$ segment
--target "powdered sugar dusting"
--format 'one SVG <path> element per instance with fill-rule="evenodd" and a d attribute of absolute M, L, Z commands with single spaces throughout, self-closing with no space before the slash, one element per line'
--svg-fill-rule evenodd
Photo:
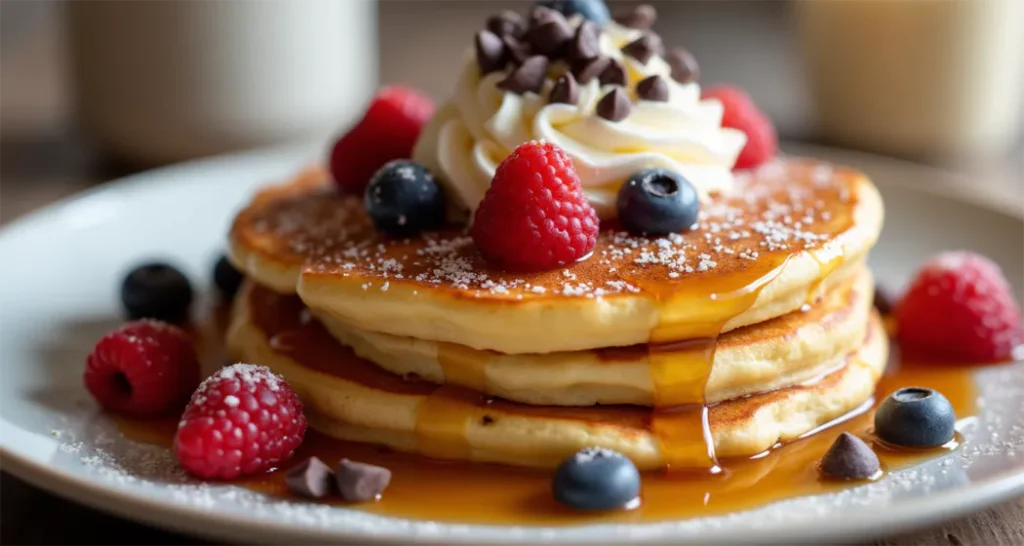
<path fill-rule="evenodd" d="M 274 373 L 267 367 L 244 363 L 237 363 L 222 368 L 216 372 L 204 382 L 204 385 L 211 381 L 215 381 L 219 379 L 238 379 L 244 386 L 254 386 L 258 384 L 265 384 L 271 391 L 276 391 L 281 387 L 283 380 L 281 377 Z M 199 390 L 203 390 L 202 384 Z"/>
<path fill-rule="evenodd" d="M 237 380 L 241 382 L 243 388 L 252 389 L 258 384 L 262 384 L 272 391 L 277 392 L 283 383 L 283 379 L 266 367 L 243 363 L 238 363 L 222 368 L 203 381 L 193 395 L 193 403 L 200 405 L 206 403 L 208 393 L 213 386 L 222 381 L 229 380 Z M 231 407 L 238 404 L 238 399 L 232 396 L 225 397 L 225 404 Z M 227 398 L 235 398 L 234 405 Z"/>
<path fill-rule="evenodd" d="M 464 296 L 528 300 L 541 297 L 598 298 L 645 292 L 645 281 L 685 283 L 694 278 L 753 267 L 768 260 L 775 264 L 782 254 L 817 248 L 849 227 L 836 219 L 849 218 L 850 171 L 809 160 L 791 160 L 770 163 L 755 171 L 738 174 L 734 192 L 714 195 L 703 207 L 692 231 L 660 237 L 638 237 L 613 229 L 602 230 L 594 253 L 586 260 L 555 271 L 516 275 L 489 267 L 478 254 L 467 231 L 448 228 L 409 239 L 386 238 L 374 231 L 359 202 L 329 193 L 314 193 L 281 200 L 256 211 L 258 232 L 280 240 L 289 251 L 304 257 L 308 273 L 356 277 L 364 290 L 387 294 L 403 282 L 457 290 Z"/>

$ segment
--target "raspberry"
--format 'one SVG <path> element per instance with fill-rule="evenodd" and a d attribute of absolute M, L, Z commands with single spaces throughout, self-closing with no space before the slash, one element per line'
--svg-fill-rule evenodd
<path fill-rule="evenodd" d="M 330 169 L 335 182 L 347 193 L 362 195 L 374 172 L 391 160 L 409 158 L 422 128 L 433 113 L 434 105 L 430 99 L 413 90 L 401 87 L 388 87 L 379 92 L 358 124 L 334 144 L 330 158 Z"/>
<path fill-rule="evenodd" d="M 584 195 L 580 181 L 568 156 L 558 147 L 542 141 L 532 141 L 520 145 L 498 167 L 490 187 L 476 211 L 471 236 L 485 259 L 509 269 L 529 271 L 551 269 L 579 260 L 594 250 L 599 227 L 597 214 Z"/>
<path fill-rule="evenodd" d="M 898 337 L 903 351 L 911 356 L 935 360 L 965 362 L 989 362 L 1012 359 L 1015 347 L 1024 342 L 1024 331 L 1021 326 L 1021 310 L 1014 298 L 1010 287 L 998 266 L 987 258 L 968 252 L 947 252 L 934 257 L 919 270 L 911 286 L 896 310 Z"/>
<path fill-rule="evenodd" d="M 136 416 L 157 416 L 178 412 L 199 380 L 199 364 L 192 342 L 182 329 L 149 318 L 129 323 L 103 337 L 97 344 L 87 359 L 84 380 L 86 388 L 102 407 L 110 411 Z"/>
<path fill-rule="evenodd" d="M 192 474 L 204 478 L 229 479 L 265 471 L 290 458 L 296 448 L 301 444 L 307 425 L 300 400 L 289 385 L 267 368 L 248 364 L 235 364 L 224 368 L 205 380 L 194 393 L 180 421 L 174 441 L 174 451 L 180 465 Z"/>
<path fill-rule="evenodd" d="M 778 141 L 775 129 L 770 119 L 762 112 L 745 92 L 736 88 L 725 86 L 720 86 L 704 91 L 702 98 L 706 99 L 710 98 L 719 100 L 723 104 L 724 110 L 722 126 L 742 130 L 747 136 L 747 142 L 738 157 L 735 165 L 735 169 L 744 169 L 753 168 L 766 162 L 776 155 L 778 147 Z"/>

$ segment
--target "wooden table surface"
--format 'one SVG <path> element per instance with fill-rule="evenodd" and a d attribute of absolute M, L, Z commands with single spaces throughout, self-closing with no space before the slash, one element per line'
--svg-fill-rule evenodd
<path fill-rule="evenodd" d="M 106 163 L 72 128 L 66 88 L 66 73 L 55 32 L 54 6 L 39 2 L 16 2 L 0 0 L 0 70 L 0 225 L 48 203 L 128 172 L 127 168 Z M 0 476 L 0 544 L 86 544 L 199 543 L 195 539 L 123 520 L 41 491 L 4 472 Z M 1024 545 L 1024 498 L 1019 498 L 964 518 L 904 535 L 882 539 L 871 544 L 942 545 Z M 416 69 L 403 64 L 402 55 L 387 63 L 388 36 L 407 34 L 410 20 L 416 20 L 415 9 L 386 2 L 381 8 L 382 72 L 384 80 Z M 994 169 L 1001 174 L 995 177 L 993 199 L 1022 200 L 1019 156 Z M 806 122 L 800 113 L 791 113 L 783 125 L 791 136 L 801 136 Z M 746 12 L 760 21 L 778 16 L 777 11 L 754 2 Z M 793 104 L 778 100 L 775 106 L 777 116 L 792 112 Z M 761 40 L 772 44 L 770 35 Z"/>

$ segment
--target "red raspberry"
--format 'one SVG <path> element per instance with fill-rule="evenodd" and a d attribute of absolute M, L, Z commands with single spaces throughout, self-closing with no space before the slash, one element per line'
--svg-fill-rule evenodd
<path fill-rule="evenodd" d="M 231 479 L 268 470 L 289 458 L 301 443 L 307 426 L 301 402 L 290 386 L 268 368 L 249 364 L 235 364 L 224 368 L 205 380 L 194 393 L 181 419 L 174 441 L 174 451 L 180 465 L 192 474 L 204 478 Z"/>
<path fill-rule="evenodd" d="M 897 307 L 898 338 L 903 351 L 911 356 L 935 360 L 965 362 L 989 362 L 1012 359 L 1014 348 L 1024 342 L 1024 331 L 1021 326 L 1021 309 L 1015 301 L 1010 287 L 998 266 L 987 258 L 968 252 L 946 252 L 933 258 L 921 268 L 907 293 Z"/>
<path fill-rule="evenodd" d="M 87 358 L 84 380 L 86 388 L 102 407 L 110 411 L 136 416 L 154 416 L 175 413 L 184 405 L 199 379 L 199 363 L 193 344 L 185 332 L 179 328 L 159 321 L 144 319 L 129 323 L 103 337 Z"/>
<path fill-rule="evenodd" d="M 473 239 L 482 255 L 488 260 L 509 269 L 529 271 L 551 269 L 577 261 L 593 251 L 599 229 L 599 219 L 583 192 L 580 181 L 568 156 L 558 147 L 542 141 L 532 141 L 520 145 L 498 167 L 490 187 L 476 211 L 472 228 Z"/>
<path fill-rule="evenodd" d="M 401 87 L 388 87 L 380 91 L 370 105 L 363 118 L 355 127 L 336 141 L 331 152 L 330 165 L 331 174 L 338 185 L 347 193 L 362 194 L 374 173 L 382 166 L 391 160 L 409 158 L 423 126 L 433 114 L 434 104 L 430 99 L 413 90 Z"/>
<path fill-rule="evenodd" d="M 722 126 L 742 130 L 747 136 L 747 142 L 739 155 L 735 165 L 736 170 L 756 167 L 773 158 L 778 151 L 778 141 L 775 129 L 770 119 L 762 112 L 745 92 L 736 88 L 725 86 L 720 86 L 704 91 L 702 98 L 711 98 L 719 100 L 724 106 Z"/>

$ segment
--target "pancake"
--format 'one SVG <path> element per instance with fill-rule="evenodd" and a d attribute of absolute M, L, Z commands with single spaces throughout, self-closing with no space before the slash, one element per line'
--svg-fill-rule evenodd
<path fill-rule="evenodd" d="M 259 283 L 284 293 L 297 293 L 316 313 L 352 328 L 511 354 L 573 351 L 702 338 L 781 316 L 814 299 L 829 282 L 853 275 L 881 229 L 883 210 L 877 190 L 861 173 L 812 160 L 784 159 L 737 177 L 735 192 L 714 195 L 703 207 L 697 228 L 684 234 L 655 239 L 628 236 L 609 222 L 600 234 L 594 256 L 562 270 L 523 274 L 495 270 L 480 258 L 463 227 L 443 229 L 411 239 L 387 239 L 373 229 L 359 198 L 339 196 L 330 186 L 326 173 L 314 167 L 284 185 L 261 192 L 236 218 L 230 234 L 230 256 L 234 264 Z"/>
<path fill-rule="evenodd" d="M 357 355 L 397 375 L 414 375 L 433 383 L 455 385 L 518 402 L 537 405 L 589 406 L 596 404 L 627 404 L 653 406 L 656 400 L 650 365 L 650 350 L 662 351 L 660 358 L 673 358 L 680 367 L 690 365 L 696 360 L 703 360 L 711 340 L 655 347 L 644 345 L 621 348 L 540 354 L 509 355 L 446 343 L 396 336 L 352 328 L 328 316 L 318 317 L 326 329 L 343 344 L 352 348 Z M 863 341 L 873 298 L 873 279 L 865 267 L 855 275 L 830 291 L 806 311 L 796 311 L 768 321 L 734 330 L 719 337 L 705 391 L 705 401 L 711 403 L 788 386 L 822 374 Z M 240 297 L 250 297 L 250 290 L 267 290 L 247 286 Z"/>
<path fill-rule="evenodd" d="M 284 376 L 304 401 L 312 426 L 321 432 L 343 439 L 375 443 L 433 457 L 551 468 L 569 454 L 595 444 L 619 451 L 645 469 L 661 468 L 672 458 L 671 451 L 704 445 L 700 435 L 669 439 L 660 433 L 656 419 L 663 413 L 635 406 L 600 406 L 581 408 L 526 405 L 483 396 L 464 389 L 404 379 L 362 359 L 334 339 L 303 307 L 297 299 L 264 290 L 260 299 L 238 298 L 227 341 L 234 358 L 267 366 Z M 714 448 L 719 457 L 750 456 L 765 450 L 778 442 L 792 440 L 850 412 L 870 399 L 887 360 L 888 342 L 874 314 L 862 345 L 838 361 L 835 369 L 820 377 L 795 386 L 715 404 L 707 409 L 707 419 Z"/>

